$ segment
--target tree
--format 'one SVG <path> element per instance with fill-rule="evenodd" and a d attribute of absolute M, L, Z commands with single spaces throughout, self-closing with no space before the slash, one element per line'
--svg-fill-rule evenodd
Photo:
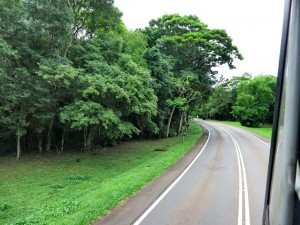
<path fill-rule="evenodd" d="M 34 53 L 33 58 L 28 58 L 35 61 L 41 58 L 63 56 L 66 48 L 66 44 L 71 33 L 71 27 L 73 23 L 73 17 L 72 12 L 69 7 L 66 1 L 54 0 L 51 1 L 47 0 L 25 0 L 26 19 L 27 27 L 26 33 L 25 33 L 27 40 L 30 44 L 30 48 L 31 54 Z"/>
<path fill-rule="evenodd" d="M 168 132 L 167 133 L 167 128 L 166 121 L 168 120 L 170 112 L 170 106 L 167 101 L 172 98 L 173 93 L 175 89 L 174 82 L 174 75 L 171 71 L 173 66 L 172 59 L 164 54 L 155 46 L 147 50 L 145 57 L 147 61 L 148 67 L 151 73 L 151 76 L 153 80 L 152 85 L 153 91 L 154 89 L 155 94 L 158 98 L 157 109 L 157 115 L 153 119 L 159 130 L 158 137 L 166 137 Z"/>
<path fill-rule="evenodd" d="M 26 134 L 29 117 L 33 113 L 34 109 L 32 102 L 34 94 L 32 91 L 32 80 L 26 68 L 21 63 L 21 55 L 16 47 L 19 43 L 20 36 L 14 35 L 14 30 L 17 29 L 24 28 L 21 22 L 24 17 L 23 8 L 23 1 L 1 1 L 0 7 L 3 11 L 0 15 L 0 81 L 0 127 L 9 133 L 16 136 L 17 159 L 21 158 L 21 138 Z"/>
<path fill-rule="evenodd" d="M 38 140 L 39 150 L 42 153 L 42 139 L 41 134 L 46 136 L 46 141 L 45 148 L 46 152 L 50 152 L 52 147 L 53 137 L 53 129 L 59 127 L 63 134 L 65 129 L 58 123 L 58 115 L 61 107 L 66 103 L 69 96 L 68 87 L 76 72 L 72 68 L 70 60 L 67 59 L 65 54 L 69 38 L 72 34 L 73 16 L 71 9 L 66 1 L 30 0 L 26 0 L 24 7 L 25 13 L 26 29 L 23 38 L 28 47 L 20 49 L 22 62 L 29 71 L 35 83 L 34 92 L 38 89 L 41 94 L 38 100 L 40 104 L 34 104 L 38 107 L 31 121 L 30 129 L 35 132 Z"/>
<path fill-rule="evenodd" d="M 265 123 L 270 115 L 271 108 L 273 107 L 275 100 L 275 93 L 276 77 L 269 75 L 262 75 L 264 76 L 259 76 L 250 80 L 243 81 L 239 83 L 237 90 L 237 100 L 233 108 L 233 114 L 236 119 L 241 122 L 242 125 L 253 127 L 258 127 L 260 123 Z"/>
<path fill-rule="evenodd" d="M 147 48 L 147 36 L 137 29 L 136 31 L 123 31 L 122 35 L 123 43 L 123 47 L 122 51 L 127 54 L 131 56 L 132 60 L 139 66 L 147 68 L 148 66 L 147 62 L 144 56 L 148 49 Z"/>
<path fill-rule="evenodd" d="M 53 128 L 55 120 L 57 125 L 59 120 L 58 116 L 64 106 L 70 102 L 74 99 L 74 92 L 77 91 L 76 86 L 75 79 L 78 79 L 78 75 L 80 70 L 73 68 L 67 60 L 60 59 L 60 60 L 47 58 L 49 59 L 42 60 L 39 64 L 39 69 L 36 74 L 41 77 L 43 82 L 39 84 L 40 90 L 46 90 L 52 94 L 42 95 L 40 97 L 40 101 L 42 100 L 44 104 L 40 105 L 39 110 L 35 114 L 35 118 L 37 118 L 38 122 L 37 126 L 38 132 L 45 130 L 45 126 L 47 127 L 46 152 L 50 152 L 52 143 L 52 136 Z M 61 140 L 62 138 L 62 143 L 60 147 L 60 152 L 62 152 L 64 147 L 65 126 L 60 124 L 62 132 Z M 39 144 L 39 148 L 41 152 L 41 147 Z"/>
<path fill-rule="evenodd" d="M 150 84 L 152 81 L 148 70 L 134 62 L 132 57 L 125 52 L 123 47 L 124 41 L 118 34 L 112 33 L 99 35 L 97 38 L 90 39 L 79 46 L 75 46 L 72 55 L 78 55 L 74 65 L 80 67 L 85 75 L 79 77 L 79 90 L 80 95 L 71 103 L 65 106 L 61 114 L 62 123 L 67 121 L 71 124 L 71 128 L 75 128 L 84 131 L 85 148 L 88 152 L 92 144 L 95 131 L 99 130 L 99 138 L 102 138 L 103 142 L 116 142 L 125 136 L 131 136 L 147 130 L 155 133 L 157 130 L 152 121 L 152 116 L 156 115 L 157 99 Z"/>
<path fill-rule="evenodd" d="M 68 0 L 68 6 L 72 9 L 74 16 L 74 22 L 72 30 L 73 30 L 75 35 L 86 35 L 86 37 L 93 37 L 98 34 L 104 32 L 115 31 L 119 29 L 122 23 L 121 18 L 122 14 L 114 5 L 114 0 Z"/>
<path fill-rule="evenodd" d="M 148 40 L 149 46 L 158 45 L 162 51 L 174 57 L 175 61 L 174 71 L 179 73 L 183 69 L 189 69 L 197 72 L 199 75 L 206 76 L 215 74 L 212 68 L 224 64 L 228 64 L 229 68 L 235 68 L 233 64 L 234 59 L 242 59 L 241 55 L 238 51 L 237 47 L 232 44 L 232 39 L 227 34 L 225 30 L 213 29 L 211 30 L 195 16 L 181 16 L 177 14 L 172 15 L 166 15 L 156 20 L 151 21 L 145 31 L 149 37 L 149 42 Z"/>
<path fill-rule="evenodd" d="M 170 131 L 171 123 L 174 117 L 178 118 L 177 128 L 180 133 L 181 127 L 182 116 L 188 113 L 191 108 L 196 108 L 192 105 L 201 102 L 198 98 L 203 98 L 210 93 L 211 87 L 215 82 L 215 73 L 214 68 L 221 65 L 226 64 L 232 69 L 234 68 L 233 63 L 234 59 L 242 59 L 241 55 L 238 51 L 237 47 L 232 44 L 232 39 L 227 35 L 226 31 L 217 29 L 210 29 L 195 16 L 181 16 L 177 14 L 164 16 L 155 20 L 151 20 L 148 27 L 144 30 L 148 37 L 148 43 L 150 47 L 155 47 L 161 52 L 172 59 L 171 71 L 175 79 L 170 84 L 178 88 L 173 88 L 169 103 L 169 107 L 171 107 L 167 122 L 166 136 L 168 136 Z M 182 101 L 183 90 L 180 86 L 187 90 L 194 90 L 199 92 L 192 101 L 187 99 L 185 101 L 189 101 L 189 106 L 184 111 L 179 106 Z M 193 79 L 187 79 L 186 73 L 189 73 Z"/>
<path fill-rule="evenodd" d="M 21 140 L 22 136 L 26 134 L 29 119 L 30 115 L 34 112 L 34 108 L 32 104 L 32 100 L 31 83 L 29 82 L 30 78 L 26 70 L 21 68 L 18 68 L 8 73 L 4 69 L 0 70 L 0 84 L 1 82 L 0 91 L 0 122 L 1 126 L 5 126 L 8 131 L 16 136 L 17 155 L 17 159 L 20 159 L 21 155 Z"/>
<path fill-rule="evenodd" d="M 104 32 L 117 31 L 123 31 L 124 25 L 121 20 L 122 13 L 113 5 L 115 1 L 111 0 L 68 0 L 67 3 L 72 12 L 73 16 L 73 23 L 71 29 L 71 34 L 68 41 L 65 49 L 64 56 L 67 56 L 68 51 L 71 46 L 78 40 L 85 40 L 96 36 Z"/>
<path fill-rule="evenodd" d="M 120 119 L 120 115 L 111 109 L 104 108 L 101 104 L 93 101 L 88 101 L 78 100 L 73 103 L 67 106 L 65 106 L 61 114 L 61 118 L 62 122 L 70 121 L 71 127 L 76 129 L 83 130 L 84 136 L 84 151 L 90 151 L 92 144 L 95 132 L 97 128 L 102 129 L 102 128 L 108 130 L 113 125 L 117 125 L 120 129 L 124 128 L 124 125 Z M 138 132 L 133 126 L 129 126 L 124 133 L 130 135 L 134 132 Z"/>
<path fill-rule="evenodd" d="M 169 136 L 170 128 L 173 116 L 176 109 L 176 108 L 179 109 L 180 119 L 178 130 L 177 134 L 180 134 L 182 130 L 183 124 L 187 125 L 187 114 L 190 106 L 193 102 L 195 100 L 199 97 L 201 96 L 201 92 L 199 90 L 199 83 L 195 74 L 190 71 L 183 71 L 181 77 L 177 78 L 174 78 L 174 84 L 176 88 L 176 92 L 178 93 L 178 98 L 176 95 L 176 97 L 172 99 L 168 99 L 167 103 L 172 107 L 171 113 L 170 113 L 168 121 L 167 128 L 166 137 L 168 137 Z"/>

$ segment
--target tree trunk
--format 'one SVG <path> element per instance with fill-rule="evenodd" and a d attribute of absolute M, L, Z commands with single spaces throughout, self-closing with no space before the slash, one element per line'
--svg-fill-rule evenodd
<path fill-rule="evenodd" d="M 88 129 L 86 126 L 84 129 L 84 151 L 87 151 L 87 137 Z"/>
<path fill-rule="evenodd" d="M 189 127 L 189 115 L 188 110 L 185 115 L 185 117 L 186 129 L 190 128 Z"/>
<path fill-rule="evenodd" d="M 74 39 L 73 33 L 72 36 L 71 36 L 66 48 L 64 52 L 64 58 L 67 58 L 67 54 L 69 49 L 72 45 L 72 43 Z"/>
<path fill-rule="evenodd" d="M 184 111 L 181 115 L 180 121 L 179 125 L 178 132 L 177 136 L 179 136 L 182 130 L 183 119 L 184 113 Z"/>
<path fill-rule="evenodd" d="M 17 160 L 19 160 L 21 156 L 21 142 L 20 144 L 21 138 L 21 133 L 19 129 L 18 130 L 16 135 L 17 137 Z"/>
<path fill-rule="evenodd" d="M 182 144 L 184 142 L 184 138 L 186 134 L 187 130 L 188 127 L 186 126 L 188 125 L 187 120 L 187 113 L 185 110 L 182 115 L 183 119 L 183 124 L 182 139 Z"/>
<path fill-rule="evenodd" d="M 47 137 L 46 152 L 50 152 L 52 143 L 52 135 L 53 123 L 53 119 L 51 119 L 51 120 L 48 127 Z"/>
<path fill-rule="evenodd" d="M 184 111 L 183 116 L 183 118 L 185 129 L 186 130 L 188 126 L 188 116 L 186 111 Z"/>
<path fill-rule="evenodd" d="M 61 144 L 60 153 L 60 154 L 63 153 L 64 147 L 65 137 L 66 129 L 65 126 L 62 130 Z"/>
<path fill-rule="evenodd" d="M 95 127 L 94 127 L 90 128 L 88 135 L 87 144 L 86 152 L 87 151 L 88 153 L 91 149 L 92 144 L 93 140 L 94 133 L 95 131 Z"/>
<path fill-rule="evenodd" d="M 38 144 L 39 152 L 41 155 L 43 151 L 42 146 L 42 137 L 40 136 L 41 132 L 38 131 Z"/>
<path fill-rule="evenodd" d="M 170 127 L 173 115 L 175 111 L 176 107 L 173 107 L 170 115 L 168 121 L 167 128 L 166 137 L 168 138 L 169 137 Z"/>

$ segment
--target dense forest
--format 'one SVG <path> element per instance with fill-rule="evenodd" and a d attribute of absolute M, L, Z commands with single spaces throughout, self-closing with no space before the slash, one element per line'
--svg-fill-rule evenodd
<path fill-rule="evenodd" d="M 88 152 L 95 146 L 113 145 L 132 138 L 158 138 L 178 135 L 185 132 L 190 116 L 199 113 L 208 117 L 231 119 L 231 115 L 246 114 L 238 103 L 245 101 L 237 94 L 244 91 L 242 86 L 235 88 L 233 83 L 216 84 L 217 80 L 215 68 L 226 63 L 230 69 L 234 69 L 233 60 L 243 58 L 226 31 L 221 29 L 210 29 L 195 16 L 165 15 L 149 22 L 149 26 L 144 29 L 132 31 L 127 29 L 122 20 L 122 14 L 114 5 L 113 0 L 1 0 L 0 6 L 0 155 L 15 153 L 18 159 L 22 153 L 37 153 L 62 152 L 67 150 L 80 149 Z M 237 95 L 237 103 L 233 108 L 233 114 L 225 108 L 233 106 L 231 97 L 225 102 L 227 95 Z M 212 104 L 224 107 L 215 112 L 211 112 Z M 221 95 L 223 100 L 219 105 L 217 95 Z M 231 87 L 235 90 L 227 93 Z"/>

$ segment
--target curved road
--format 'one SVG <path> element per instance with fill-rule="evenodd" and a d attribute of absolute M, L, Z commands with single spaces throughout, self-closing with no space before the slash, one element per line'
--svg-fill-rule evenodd
<path fill-rule="evenodd" d="M 257 136 L 250 132 L 231 126 L 213 122 L 198 122 L 208 130 L 209 136 L 204 146 L 200 152 L 184 171 L 168 186 L 161 192 L 157 196 L 149 194 L 149 198 L 153 198 L 150 203 L 145 205 L 143 199 L 137 197 L 136 200 L 130 201 L 106 217 L 97 224 L 106 225 L 112 224 L 119 225 L 192 225 L 196 224 L 207 225 L 257 225 L 262 224 L 262 218 L 268 162 L 269 144 L 266 140 Z M 151 185 L 151 189 L 155 189 L 155 186 L 160 186 L 159 181 Z M 148 192 L 139 194 L 145 196 Z"/>

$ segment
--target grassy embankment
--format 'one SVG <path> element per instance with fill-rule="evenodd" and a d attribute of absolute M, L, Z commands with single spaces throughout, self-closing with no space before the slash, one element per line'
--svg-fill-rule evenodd
<path fill-rule="evenodd" d="M 222 121 L 216 121 L 222 123 L 234 126 L 248 130 L 265 137 L 269 139 L 271 139 L 272 131 L 272 125 L 269 124 L 265 125 L 262 126 L 258 128 L 254 128 L 243 126 L 239 123 L 241 122 Z"/>
<path fill-rule="evenodd" d="M 120 201 L 134 194 L 150 181 L 161 174 L 174 163 L 193 146 L 202 134 L 201 128 L 195 124 L 191 124 L 184 142 L 181 144 L 181 137 L 156 140 L 133 141 L 110 148 L 100 154 L 95 155 L 87 154 L 67 154 L 62 156 L 42 157 L 38 159 L 23 159 L 18 162 L 12 160 L 0 158 L 0 224 L 73 224 L 87 224 L 108 212 L 112 208 L 118 205 Z M 154 151 L 159 149 L 167 151 Z"/>

